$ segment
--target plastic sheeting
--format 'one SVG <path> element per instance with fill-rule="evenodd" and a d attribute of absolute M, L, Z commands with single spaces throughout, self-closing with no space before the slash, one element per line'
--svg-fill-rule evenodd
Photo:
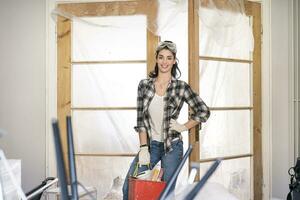
<path fill-rule="evenodd" d="M 251 60 L 254 46 L 251 24 L 251 18 L 245 15 L 243 1 L 235 0 L 229 0 L 225 6 L 227 11 L 218 9 L 216 4 L 211 0 L 206 1 L 202 0 L 198 13 L 200 18 L 199 27 L 200 32 L 199 41 L 200 56 L 205 56 Z M 248 63 L 240 63 L 213 61 L 200 61 L 200 95 L 207 103 L 211 107 L 252 107 L 252 82 L 253 76 L 252 65 Z M 208 122 L 204 124 L 200 133 L 200 159 L 247 154 L 252 152 L 252 110 L 229 110 L 227 111 L 213 111 Z M 243 158 L 241 159 L 223 161 L 220 167 L 212 177 L 210 181 L 221 184 L 239 199 L 252 199 L 251 180 L 251 158 Z M 200 166 L 202 172 L 206 170 L 209 165 L 203 163 Z"/>
<path fill-rule="evenodd" d="M 200 152 L 200 157 L 203 159 L 217 157 L 237 155 L 243 154 L 247 154 L 251 153 L 250 143 L 251 141 L 251 128 L 250 124 L 251 118 L 251 112 L 247 110 L 235 110 L 233 111 L 218 111 L 212 112 L 210 119 L 206 124 L 204 124 L 200 134 L 201 147 Z"/>
<path fill-rule="evenodd" d="M 242 63 L 223 62 L 215 61 L 200 61 L 200 88 L 201 96 L 206 102 L 210 107 L 218 107 L 247 106 L 251 106 L 252 86 L 252 66 L 248 64 Z"/>
<path fill-rule="evenodd" d="M 0 198 L 7 199 L 18 199 L 25 200 L 27 199 L 21 188 L 21 161 L 19 160 L 6 160 L 5 156 L 2 150 L 0 148 Z"/>
<path fill-rule="evenodd" d="M 244 52 L 249 57 L 249 51 L 253 51 L 254 45 L 252 30 L 250 26 L 249 18 L 245 14 L 244 0 L 228 0 L 220 9 L 215 2 L 218 0 L 199 0 L 199 5 L 198 14 L 200 21 L 200 29 L 206 29 L 200 32 L 205 40 L 201 40 L 200 45 L 205 48 L 199 48 L 202 53 L 210 53 L 213 48 L 215 51 L 217 47 L 219 54 L 224 53 L 223 57 L 233 56 L 236 58 L 243 56 Z M 110 30 L 106 28 L 118 29 L 119 28 L 126 28 L 141 27 L 143 26 L 156 35 L 160 36 L 174 27 L 177 23 L 176 17 L 181 14 L 187 12 L 187 0 L 139 0 L 133 5 L 134 9 L 139 9 L 143 16 L 152 16 L 152 11 L 156 9 L 157 17 L 151 17 L 147 18 L 147 23 L 143 24 L 139 23 L 135 20 L 124 24 L 121 20 L 116 24 L 103 16 L 101 21 L 95 22 L 93 18 L 78 17 L 59 8 L 55 9 L 52 13 L 54 19 L 59 15 L 81 23 L 91 27 L 94 26 L 98 27 L 98 31 L 103 31 Z M 212 43 L 208 46 L 205 41 L 212 41 Z M 223 48 L 226 51 L 220 52 Z M 136 32 L 132 32 L 133 36 Z M 122 39 L 117 37 L 116 37 L 116 39 Z"/>
<path fill-rule="evenodd" d="M 188 81 L 188 13 L 187 0 L 141 0 L 134 5 L 141 9 L 144 15 L 140 14 L 125 16 L 77 17 L 58 8 L 52 12 L 54 20 L 57 15 L 72 19 L 72 61 L 76 62 L 95 61 L 104 61 L 103 64 L 82 64 L 78 63 L 72 65 L 72 107 L 136 107 L 136 91 L 139 80 L 146 78 L 146 65 L 147 29 L 153 33 L 160 36 L 162 40 L 172 40 L 177 44 L 178 50 L 179 66 L 182 72 L 182 80 Z M 200 56 L 224 57 L 228 58 L 251 59 L 251 53 L 253 49 L 253 38 L 251 28 L 251 19 L 245 15 L 243 1 L 237 0 L 227 1 L 227 11 L 220 9 L 215 5 L 213 0 L 199 0 L 199 44 Z M 138 149 L 138 136 L 133 129 L 136 119 L 136 114 L 134 110 L 77 110 L 72 113 L 73 117 L 75 148 L 78 153 L 136 153 Z M 251 65 L 209 61 L 200 61 L 200 95 L 209 106 L 251 106 L 252 76 Z M 249 153 L 251 137 L 251 111 L 215 111 L 200 133 L 201 149 L 201 158 Z M 124 178 L 133 157 L 82 157 L 77 158 L 78 177 L 81 182 L 88 186 L 95 186 L 98 191 L 98 199 L 102 199 L 109 191 L 116 177 Z M 240 159 L 240 161 L 226 161 L 220 173 L 212 180 L 221 184 L 241 199 L 249 199 L 250 193 L 250 159 Z M 186 164 L 178 179 L 178 183 L 184 183 L 187 178 L 188 168 Z M 185 106 L 179 119 L 183 124 L 187 119 L 187 106 Z M 157 6 L 157 18 L 147 17 L 155 6 Z M 139 63 L 110 63 L 105 61 L 130 61 L 138 59 Z M 188 142 L 188 133 L 183 133 L 185 149 Z M 236 186 L 240 179 L 244 181 L 241 187 Z"/>
<path fill-rule="evenodd" d="M 239 200 L 246 199 L 252 199 L 251 190 L 252 186 L 251 181 L 251 171 L 250 173 L 251 165 L 251 158 L 240 158 L 242 159 L 227 160 L 223 160 L 219 167 L 218 168 L 211 177 L 209 181 L 211 182 L 218 183 L 224 186 L 227 190 L 227 191 L 236 196 Z M 210 167 L 211 163 L 201 163 L 200 166 L 200 176 L 204 174 L 207 170 Z"/>
<path fill-rule="evenodd" d="M 137 86 L 140 80 L 145 77 L 146 73 L 146 63 L 134 63 L 132 64 L 110 64 L 76 65 L 78 64 L 73 65 L 72 76 L 72 106 L 76 107 L 87 106 L 102 106 L 100 107 L 123 106 L 132 107 L 136 106 L 136 102 Z"/>
<path fill-rule="evenodd" d="M 200 20 L 200 38 L 199 42 L 200 48 L 200 56 L 210 56 L 230 58 L 247 59 L 251 59 L 251 53 L 254 48 L 254 42 L 253 35 L 251 27 L 251 22 L 249 17 L 245 15 L 245 10 L 243 0 L 228 0 L 224 6 L 223 4 L 223 9 L 218 8 L 214 0 L 200 0 L 200 6 L 198 12 Z"/>

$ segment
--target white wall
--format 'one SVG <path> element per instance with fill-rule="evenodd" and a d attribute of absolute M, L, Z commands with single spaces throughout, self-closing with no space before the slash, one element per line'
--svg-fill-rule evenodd
<path fill-rule="evenodd" d="M 37 0 L 0 0 L 0 93 L 0 128 L 7 130 L 10 134 L 0 139 L 0 146 L 5 152 L 8 158 L 22 159 L 22 187 L 26 192 L 41 183 L 45 176 L 45 115 L 46 111 L 45 100 L 46 89 L 45 78 L 45 50 L 46 37 L 45 26 L 45 1 Z"/>
<path fill-rule="evenodd" d="M 289 181 L 288 170 L 291 166 L 291 159 L 293 156 L 292 148 L 290 142 L 291 137 L 290 132 L 289 125 L 291 121 L 289 113 L 289 106 L 291 102 L 289 98 L 289 76 L 290 52 L 291 46 L 289 42 L 290 33 L 289 26 L 289 6 L 290 0 L 271 0 L 271 60 L 272 82 L 272 136 L 272 196 L 282 199 L 285 199 L 288 192 L 288 187 Z"/>

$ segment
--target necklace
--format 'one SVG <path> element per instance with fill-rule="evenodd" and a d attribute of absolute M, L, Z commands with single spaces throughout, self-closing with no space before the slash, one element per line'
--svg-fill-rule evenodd
<path fill-rule="evenodd" d="M 160 82 L 156 81 L 156 85 L 161 88 L 163 88 L 167 86 L 170 81 L 169 79 L 168 81 Z"/>
<path fill-rule="evenodd" d="M 156 80 L 156 83 L 159 85 L 165 85 L 165 84 L 170 82 L 171 79 L 166 80 L 168 81 L 160 81 Z"/>
<path fill-rule="evenodd" d="M 162 96 L 164 95 L 168 85 L 170 81 L 169 79 L 168 81 L 160 82 L 156 81 L 155 83 L 156 93 L 161 96 Z"/>

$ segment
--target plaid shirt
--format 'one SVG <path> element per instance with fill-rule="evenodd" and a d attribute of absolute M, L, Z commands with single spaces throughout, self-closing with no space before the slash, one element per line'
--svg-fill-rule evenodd
<path fill-rule="evenodd" d="M 186 82 L 176 79 L 172 77 L 167 89 L 164 98 L 164 108 L 163 127 L 163 131 L 165 147 L 166 152 L 171 151 L 171 141 L 175 138 L 179 137 L 180 139 L 182 138 L 180 133 L 176 131 L 169 130 L 169 124 L 171 118 L 177 120 L 179 114 L 184 102 L 185 102 L 192 108 L 193 112 L 190 116 L 190 118 L 196 121 L 201 122 L 205 122 L 209 118 L 210 114 L 209 108 L 203 101 L 190 87 Z M 148 109 L 151 101 L 153 99 L 155 92 L 154 81 L 155 83 L 155 78 L 150 78 L 141 80 L 138 87 L 137 106 L 137 125 L 133 128 L 138 132 L 145 132 L 148 134 L 148 138 L 151 139 L 151 134 L 149 134 L 151 129 L 150 122 L 150 117 Z"/>

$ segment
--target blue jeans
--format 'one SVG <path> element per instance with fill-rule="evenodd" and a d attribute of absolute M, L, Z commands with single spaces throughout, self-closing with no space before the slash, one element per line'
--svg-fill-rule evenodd
<path fill-rule="evenodd" d="M 150 146 L 150 168 L 152 168 L 160 161 L 161 161 L 161 165 L 164 171 L 163 176 L 163 181 L 164 181 L 168 182 L 177 168 L 182 159 L 183 155 L 183 144 L 182 140 L 178 139 L 179 140 L 172 141 L 172 146 L 173 150 L 172 151 L 165 154 L 164 147 L 164 143 L 162 142 L 155 141 L 151 141 Z M 128 191 L 129 183 L 128 178 L 133 175 L 135 167 L 138 161 L 138 154 L 134 159 L 131 164 L 128 172 L 125 179 L 123 187 L 123 200 L 128 200 Z M 138 173 L 142 171 L 147 170 L 147 166 L 142 166 L 138 169 Z M 172 186 L 171 191 L 175 190 L 176 181 Z"/>

